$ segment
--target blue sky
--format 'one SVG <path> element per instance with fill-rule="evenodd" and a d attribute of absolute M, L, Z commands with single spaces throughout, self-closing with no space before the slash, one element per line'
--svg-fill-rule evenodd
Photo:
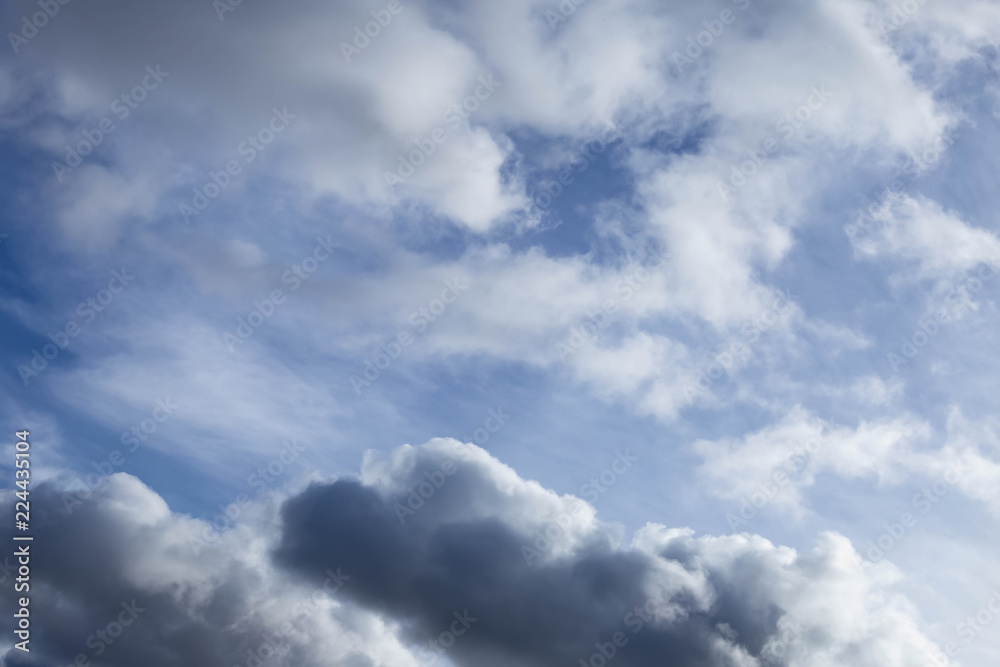
<path fill-rule="evenodd" d="M 353 491 L 349 479 L 386 500 L 406 491 L 413 470 L 464 450 L 478 487 L 457 483 L 433 530 L 459 530 L 454 515 L 529 533 L 557 507 L 571 507 L 626 449 L 639 460 L 598 495 L 562 559 L 583 561 L 605 540 L 624 563 L 647 557 L 666 573 L 672 553 L 699 553 L 709 579 L 723 577 L 749 609 L 770 605 L 808 628 L 784 657 L 764 658 L 776 631 L 740 627 L 720 587 L 701 612 L 729 628 L 689 653 L 664 638 L 680 665 L 934 664 L 992 665 L 1000 656 L 1000 636 L 989 622 L 969 642 L 962 621 L 982 608 L 1000 579 L 993 534 L 1000 508 L 1000 435 L 996 404 L 1000 240 L 996 239 L 1000 17 L 993 2 L 768 1 L 662 4 L 640 0 L 518 1 L 501 5 L 303 3 L 286 9 L 243 3 L 219 15 L 211 2 L 67 4 L 0 60 L 0 392 L 0 424 L 34 434 L 34 480 L 61 500 L 95 486 L 92 515 L 119 526 L 109 554 L 132 554 L 135 526 L 151 521 L 159 538 L 116 583 L 141 591 L 207 583 L 181 577 L 199 554 L 177 554 L 169 541 L 208 525 L 244 493 L 254 500 L 214 543 L 220 574 L 233 557 L 266 584 L 232 583 L 246 595 L 238 614 L 267 626 L 269 586 L 303 586 L 318 552 L 357 556 L 308 539 Z M 373 590 L 347 600 L 311 631 L 350 638 L 356 652 L 324 658 L 293 648 L 294 664 L 422 664 L 413 652 L 443 596 L 398 597 Z M 499 635 L 441 655 L 446 664 L 550 664 L 569 655 L 532 653 L 534 638 Z M 787 481 L 743 523 L 732 519 L 776 472 Z M 783 594 L 762 592 L 735 563 L 757 558 Z M 917 523 L 874 559 L 871 545 L 908 511 Z M 13 35 L 39 7 L 16 1 L 2 11 Z M 368 43 L 347 62 L 341 46 L 381 16 Z M 247 478 L 270 465 L 281 470 L 258 496 Z M 915 496 L 936 483 L 947 492 L 924 514 Z M 791 453 L 822 431 L 830 437 L 795 465 Z M 162 622 L 202 617 L 202 609 L 164 608 Z M 41 664 L 70 663 L 77 649 L 50 648 Z M 403 159 L 416 165 L 400 184 L 385 185 Z M 88 592 L 60 592 L 99 616 Z M 303 451 L 293 462 L 274 465 L 291 441 Z M 153 659 L 123 648 L 108 660 Z M 223 665 L 229 647 L 197 658 Z M 114 513 L 123 498 L 137 508 L 127 519 Z M 105 464 L 117 449 L 125 460 L 107 476 Z M 132 452 L 125 443 L 131 428 L 145 439 Z M 4 665 L 27 664 L 6 644 Z M 305 508 L 300 526 L 280 508 Z M 637 645 L 627 664 L 647 664 Z M 823 608 L 833 590 L 843 603 Z"/>

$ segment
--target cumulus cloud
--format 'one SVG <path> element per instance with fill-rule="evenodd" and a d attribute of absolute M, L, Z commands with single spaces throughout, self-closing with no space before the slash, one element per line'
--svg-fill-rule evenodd
<path fill-rule="evenodd" d="M 861 220 L 862 226 L 852 230 L 855 250 L 860 255 L 876 259 L 885 257 L 914 263 L 916 276 L 926 279 L 949 278 L 971 270 L 984 263 L 995 266 L 1000 262 L 1000 241 L 993 232 L 987 229 L 970 225 L 953 212 L 946 210 L 938 203 L 923 197 L 901 195 L 887 201 Z"/>
<path fill-rule="evenodd" d="M 287 665 L 417 665 L 407 650 L 394 641 L 385 623 L 360 609 L 345 610 L 337 598 L 336 590 L 351 583 L 336 567 L 315 587 L 286 576 L 270 564 L 267 508 L 261 507 L 254 518 L 257 528 L 241 526 L 213 540 L 209 525 L 170 511 L 165 501 L 133 477 L 118 473 L 82 505 L 68 502 L 57 484 L 40 485 L 31 496 L 35 507 L 31 614 L 35 635 L 30 656 L 6 644 L 3 664 L 14 667 L 78 664 L 174 666 L 256 665 L 278 652 Z M 38 548 L 44 541 L 54 548 Z M 5 605 L 12 602 L 5 590 Z"/>
<path fill-rule="evenodd" d="M 713 441 L 699 440 L 692 446 L 704 460 L 699 472 L 710 482 L 717 493 L 730 498 L 739 498 L 760 492 L 763 486 L 784 487 L 769 502 L 801 513 L 802 490 L 813 485 L 819 472 L 831 471 L 847 479 L 869 477 L 880 483 L 898 482 L 905 477 L 905 470 L 918 460 L 918 445 L 930 436 L 931 430 L 927 424 L 911 417 L 873 423 L 863 422 L 854 429 L 826 424 L 799 406 L 790 411 L 778 422 L 740 438 L 729 438 Z M 776 483 L 775 474 L 782 475 Z"/>
<path fill-rule="evenodd" d="M 995 420 L 972 421 L 954 407 L 950 411 L 943 443 L 936 447 L 929 423 L 910 415 L 873 421 L 862 421 L 854 428 L 824 422 L 798 405 L 776 423 L 742 437 L 695 441 L 692 448 L 703 460 L 698 470 L 711 492 L 721 498 L 745 501 L 760 506 L 764 503 L 799 516 L 810 507 L 808 491 L 823 473 L 836 475 L 843 480 L 866 479 L 879 486 L 897 486 L 910 479 L 953 485 L 968 497 L 981 503 L 992 514 L 1000 514 L 1000 502 L 996 490 L 1000 475 L 1000 448 Z M 732 514 L 730 524 L 735 528 L 745 524 Z M 885 391 L 879 387 L 864 387 L 863 391 Z"/>
<path fill-rule="evenodd" d="M 190 300 L 226 291 L 235 312 L 259 294 L 247 291 L 275 269 L 263 252 L 216 252 L 213 241 L 193 243 L 175 231 L 184 222 L 177 210 L 233 158 L 244 170 L 194 223 L 246 237 L 252 229 L 259 249 L 272 245 L 271 207 L 250 203 L 241 218 L 229 206 L 237 195 L 256 198 L 259 184 L 295 190 L 289 204 L 302 212 L 333 202 L 374 219 L 364 224 L 398 241 L 397 221 L 421 250 L 387 252 L 375 268 L 309 294 L 313 312 L 281 330 L 317 355 L 336 353 L 363 357 L 394 332 L 423 299 L 416 291 L 457 273 L 476 285 L 477 297 L 459 302 L 413 359 L 479 355 L 547 367 L 556 366 L 556 343 L 634 274 L 629 260 L 618 270 L 600 262 L 614 244 L 602 237 L 592 251 L 568 254 L 522 241 L 538 221 L 528 204 L 538 167 L 529 157 L 538 138 L 556 153 L 613 127 L 618 138 L 613 169 L 630 181 L 629 232 L 669 251 L 672 257 L 631 300 L 619 300 L 615 335 L 568 362 L 573 375 L 605 397 L 634 397 L 639 410 L 672 421 L 692 401 L 677 378 L 698 374 L 683 336 L 664 331 L 663 322 L 682 329 L 707 323 L 720 338 L 767 310 L 774 293 L 773 273 L 792 252 L 813 200 L 839 180 L 858 150 L 888 165 L 934 141 L 955 118 L 932 94 L 935 81 L 918 83 L 907 61 L 874 25 L 881 8 L 857 0 L 800 6 L 771 2 L 711 2 L 670 7 L 642 0 L 615 0 L 582 6 L 553 28 L 545 18 L 546 4 L 520 0 L 496 6 L 457 7 L 411 2 L 357 53 L 347 59 L 342 47 L 371 16 L 343 3 L 309 3 L 286 9 L 244 4 L 221 20 L 201 3 L 74 5 L 50 23 L 10 69 L 34 94 L 4 107 L 3 120 L 25 130 L 25 140 L 57 157 L 103 117 L 113 117 L 117 127 L 63 185 L 50 181 L 58 237 L 95 252 L 146 226 L 145 245 L 165 263 L 177 263 L 201 288 Z M 110 105 L 140 81 L 147 65 L 160 65 L 170 76 L 120 122 Z M 260 132 L 276 105 L 295 115 L 289 127 L 250 163 L 238 149 L 248 136 Z M 725 10 L 738 16 L 688 65 L 673 58 Z M 778 147 L 737 191 L 721 198 L 719 187 L 772 137 Z M 465 233 L 456 258 L 443 261 L 425 248 L 444 223 Z M 664 136 L 690 150 L 664 151 L 649 148 Z M 414 170 L 402 183 L 387 185 L 386 174 L 402 173 L 401 160 Z M 937 20 L 912 24 L 912 31 L 952 30 Z M 941 242 L 939 221 L 932 220 L 924 244 Z M 27 0 L 10 5 L 11 16 L 35 6 Z M 655 360 L 638 369 L 636 355 L 649 351 Z M 238 264 L 240 280 L 224 277 Z M 281 229 L 307 226 L 296 218 Z M 861 343 L 838 335 L 846 348 Z M 179 49 L 175 34 L 191 36 Z"/>
<path fill-rule="evenodd" d="M 71 663 L 80 653 L 107 665 L 244 665 L 252 655 L 264 655 L 263 664 L 332 665 L 417 665 L 442 652 L 455 665 L 603 664 L 614 653 L 616 664 L 639 665 L 667 659 L 678 665 L 723 666 L 914 665 L 936 648 L 921 633 L 913 608 L 892 589 L 897 573 L 888 565 L 862 571 L 860 558 L 841 535 L 824 534 L 810 553 L 777 546 L 758 536 L 697 537 L 689 530 L 647 524 L 627 546 L 619 543 L 619 530 L 597 519 L 593 507 L 576 497 L 560 496 L 526 479 L 473 445 L 438 439 L 418 447 L 404 446 L 384 457 L 369 453 L 359 476 L 314 484 L 281 502 L 273 495 L 243 506 L 232 522 L 219 516 L 214 526 L 171 511 L 161 497 L 132 477 L 118 473 L 83 503 L 66 504 L 62 482 L 49 482 L 36 489 L 32 619 L 39 639 L 28 662 L 15 650 L 6 651 L 3 664 L 52 666 Z"/>

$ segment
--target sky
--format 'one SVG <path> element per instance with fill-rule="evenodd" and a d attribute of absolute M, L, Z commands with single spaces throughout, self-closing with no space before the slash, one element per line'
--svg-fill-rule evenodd
<path fill-rule="evenodd" d="M 703 0 L 575 0 L 315 2 L 10 0 L 0 11 L 7 43 L 0 51 L 0 473 L 5 516 L 15 515 L 18 432 L 30 432 L 30 644 L 15 633 L 16 523 L 1 524 L 0 600 L 9 613 L 0 638 L 4 667 L 125 666 L 355 667 L 620 665 L 690 667 L 990 667 L 1000 662 L 1000 423 L 995 411 L 999 372 L 1000 9 L 994 0 Z"/>

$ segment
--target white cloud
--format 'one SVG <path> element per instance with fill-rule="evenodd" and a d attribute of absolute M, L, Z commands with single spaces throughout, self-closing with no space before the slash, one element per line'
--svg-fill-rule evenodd
<path fill-rule="evenodd" d="M 1000 242 L 994 233 L 983 228 L 971 226 L 933 200 L 918 196 L 903 195 L 882 205 L 870 219 L 863 220 L 864 230 L 854 234 L 854 248 L 859 254 L 872 258 L 886 257 L 916 263 L 916 276 L 923 279 L 935 279 L 950 278 L 973 269 L 981 263 L 1000 263 Z"/>
<path fill-rule="evenodd" d="M 700 440 L 692 445 L 703 461 L 698 472 L 710 485 L 711 492 L 723 498 L 740 499 L 760 491 L 762 487 L 778 488 L 768 503 L 799 515 L 805 510 L 804 492 L 815 483 L 817 474 L 829 471 L 845 479 L 874 478 L 877 483 L 897 483 L 905 478 L 906 472 L 917 460 L 916 446 L 930 436 L 930 428 L 912 417 L 871 423 L 863 421 L 854 429 L 826 425 L 801 407 L 795 407 L 776 423 L 740 438 L 726 438 L 714 441 Z M 784 481 L 774 479 L 776 472 L 784 475 Z"/>
<path fill-rule="evenodd" d="M 862 421 L 857 427 L 827 426 L 799 406 L 778 422 L 740 438 L 696 441 L 692 447 L 702 459 L 698 474 L 709 484 L 709 490 L 718 497 L 739 500 L 765 490 L 777 490 L 767 499 L 768 504 L 800 516 L 809 506 L 807 492 L 822 473 L 834 474 L 843 480 L 867 479 L 879 485 L 898 485 L 911 479 L 928 480 L 947 489 L 954 486 L 966 496 L 981 503 L 991 514 L 1000 515 L 1000 497 L 996 490 L 1000 481 L 1000 441 L 994 421 L 970 422 L 954 407 L 950 413 L 943 445 L 935 446 L 936 435 L 928 424 L 910 416 L 871 422 Z M 775 484 L 775 473 L 785 474 L 784 480 Z"/>

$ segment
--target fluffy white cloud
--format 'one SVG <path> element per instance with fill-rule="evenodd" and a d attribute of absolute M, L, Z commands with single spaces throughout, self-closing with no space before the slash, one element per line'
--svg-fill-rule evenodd
<path fill-rule="evenodd" d="M 1000 513 L 1000 499 L 995 491 L 1000 480 L 999 446 L 996 425 L 989 421 L 981 423 L 969 421 L 953 408 L 948 421 L 944 444 L 934 447 L 934 433 L 929 424 L 912 416 L 869 422 L 863 421 L 855 428 L 825 424 L 801 407 L 795 407 L 776 423 L 742 437 L 695 441 L 693 448 L 703 461 L 698 471 L 713 493 L 719 497 L 778 507 L 794 514 L 801 514 L 810 506 L 806 493 L 822 473 L 833 473 L 843 480 L 867 479 L 880 486 L 898 485 L 911 478 L 942 485 L 945 490 L 953 486 L 970 498 L 980 502 L 993 514 Z"/>
<path fill-rule="evenodd" d="M 875 210 L 873 215 L 863 216 L 852 230 L 854 249 L 860 255 L 876 259 L 885 257 L 916 263 L 916 276 L 925 279 L 951 278 L 961 273 L 971 271 L 983 262 L 1000 267 L 1000 242 L 994 233 L 981 227 L 970 226 L 954 213 L 946 210 L 938 203 L 923 197 L 915 197 L 904 194 L 887 201 Z"/>
<path fill-rule="evenodd" d="M 124 2 L 98 14 L 81 5 L 78 21 L 53 21 L 41 37 L 47 48 L 26 52 L 15 71 L 51 73 L 52 91 L 37 76 L 29 80 L 46 111 L 61 119 L 27 135 L 59 156 L 62 142 L 110 113 L 110 103 L 141 80 L 145 65 L 157 61 L 169 75 L 105 140 L 101 161 L 81 166 L 66 185 L 53 184 L 58 223 L 68 239 L 97 250 L 161 214 L 180 226 L 176 207 L 232 158 L 244 168 L 220 199 L 255 192 L 257 183 L 294 184 L 302 211 L 331 200 L 373 216 L 373 229 L 392 235 L 399 219 L 409 235 L 436 234 L 442 216 L 477 234 L 522 234 L 538 221 L 525 211 L 532 167 L 522 156 L 523 134 L 536 135 L 562 149 L 613 125 L 620 136 L 618 168 L 636 185 L 627 229 L 660 243 L 672 257 L 628 303 L 620 303 L 614 336 L 570 361 L 574 374 L 606 395 L 633 396 L 639 409 L 672 420 L 689 401 L 678 378 L 698 373 L 702 364 L 685 365 L 685 344 L 661 325 L 709 324 L 720 339 L 767 310 L 773 297 L 769 276 L 789 256 L 814 200 L 845 171 L 855 151 L 881 156 L 885 165 L 932 142 L 954 119 L 873 24 L 879 8 L 857 0 L 793 6 L 723 1 L 670 8 L 635 0 L 587 3 L 553 28 L 545 18 L 549 5 L 523 0 L 498 6 L 448 8 L 410 3 L 347 63 L 342 47 L 371 16 L 340 3 L 281 9 L 243 6 L 220 22 L 202 7 L 159 4 L 142 12 Z M 594 261 L 598 254 L 564 256 L 531 247 L 515 251 L 502 238 L 445 263 L 423 253 L 389 251 L 382 269 L 310 298 L 336 317 L 298 329 L 309 344 L 357 354 L 393 335 L 423 299 L 414 289 L 461 274 L 478 293 L 457 303 L 416 357 L 481 354 L 543 366 L 555 364 L 555 344 L 632 275 L 631 263 L 617 271 Z M 142 237 L 147 245 L 193 274 L 204 290 L 247 297 L 226 274 L 211 242 L 194 246 L 158 231 Z M 238 149 L 247 136 L 261 131 L 274 107 L 287 108 L 295 119 L 251 164 Z M 947 227 L 941 216 L 925 218 L 918 239 L 886 240 L 895 253 L 940 246 Z M 689 65 L 673 61 L 724 10 L 736 17 Z M 718 189 L 773 137 L 774 153 L 725 198 Z M 403 183 L 388 187 L 384 177 L 429 141 L 436 147 Z M 662 135 L 692 142 L 697 149 L 665 156 L 648 145 Z M 234 212 L 219 200 L 195 220 L 213 229 Z M 241 265 L 241 275 L 259 277 L 275 270 L 260 253 Z M 250 220 L 239 233 L 263 249 L 268 221 Z M 863 345 L 849 331 L 828 329 L 843 349 Z M 636 352 L 662 348 L 651 367 L 637 371 Z M 182 50 L 168 34 L 202 35 Z M 4 107 L 7 118 L 23 118 L 22 102 Z M 471 99 L 477 108 L 455 116 L 454 106 Z M 248 218 L 267 211 L 248 205 Z M 444 143 L 427 138 L 441 128 Z M 500 86 L 483 88 L 483 76 Z M 981 240 L 973 233 L 962 248 Z"/>

